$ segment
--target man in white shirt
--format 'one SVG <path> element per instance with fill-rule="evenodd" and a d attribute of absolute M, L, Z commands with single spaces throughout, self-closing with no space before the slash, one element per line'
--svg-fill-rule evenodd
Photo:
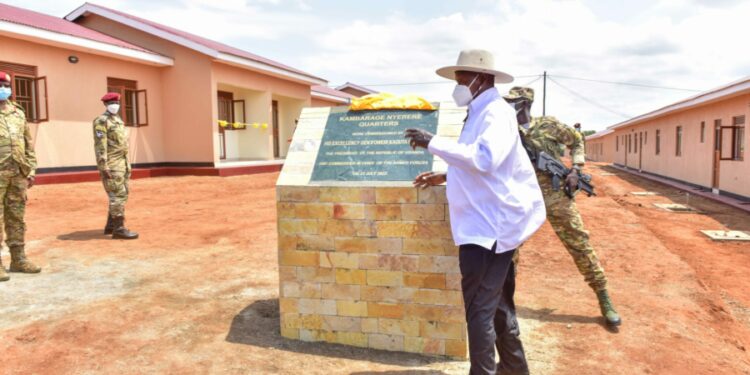
<path fill-rule="evenodd" d="M 457 65 L 440 68 L 436 74 L 458 82 L 453 96 L 458 106 L 468 106 L 468 115 L 463 129 L 457 142 L 433 135 L 421 129 L 408 129 L 405 134 L 413 148 L 422 147 L 446 161 L 449 166 L 446 174 L 427 172 L 416 177 L 415 186 L 424 187 L 441 183 L 447 180 L 447 193 L 453 238 L 459 249 L 459 258 L 469 340 L 471 374 L 528 374 L 528 368 L 520 339 L 513 298 L 515 287 L 515 274 L 512 265 L 513 252 L 544 223 L 546 214 L 542 194 L 532 165 L 521 143 L 515 113 L 505 102 L 493 84 L 512 82 L 513 78 L 508 74 L 495 70 L 493 57 L 489 52 L 481 50 L 464 50 L 459 56 Z M 500 353 L 500 362 L 495 364 L 495 345 Z"/>

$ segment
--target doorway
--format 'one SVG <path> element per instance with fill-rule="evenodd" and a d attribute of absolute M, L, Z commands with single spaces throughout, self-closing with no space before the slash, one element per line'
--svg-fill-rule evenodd
<path fill-rule="evenodd" d="M 218 120 L 227 122 L 231 125 L 234 121 L 233 100 L 233 93 L 224 91 L 218 91 L 217 97 L 218 105 Z M 226 160 L 226 128 L 219 126 L 220 157 L 220 160 Z"/>
<path fill-rule="evenodd" d="M 273 146 L 274 158 L 277 159 L 280 157 L 280 153 L 279 134 L 280 134 L 279 127 L 279 110 L 278 101 L 274 100 L 272 102 L 272 126 Z"/>
<path fill-rule="evenodd" d="M 719 190 L 720 164 L 721 156 L 722 141 L 721 137 L 722 133 L 721 119 L 714 120 L 714 144 L 712 170 L 712 183 L 711 187 L 713 193 L 718 194 Z"/>

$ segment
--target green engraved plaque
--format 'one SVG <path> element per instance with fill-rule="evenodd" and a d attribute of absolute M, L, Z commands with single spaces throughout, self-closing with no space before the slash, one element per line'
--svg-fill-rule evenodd
<path fill-rule="evenodd" d="M 389 110 L 367 111 L 349 111 L 345 108 L 334 108 L 328 118 L 310 181 L 412 181 L 419 173 L 432 170 L 433 156 L 425 149 L 412 150 L 404 136 L 405 128 L 422 128 L 434 134 L 437 128 L 438 118 L 438 111 Z"/>

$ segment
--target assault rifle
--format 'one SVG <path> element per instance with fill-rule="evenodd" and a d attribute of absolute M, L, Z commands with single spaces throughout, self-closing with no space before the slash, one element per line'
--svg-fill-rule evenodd
<path fill-rule="evenodd" d="M 552 183 L 554 191 L 559 191 L 561 183 L 571 171 L 560 161 L 543 151 L 542 151 L 535 155 L 535 165 L 538 170 L 549 174 L 552 178 Z M 591 182 L 592 176 L 578 172 L 579 176 L 577 189 L 586 193 L 588 197 L 595 195 L 594 188 Z M 566 183 L 564 186 L 564 191 L 570 198 L 574 198 L 574 192 L 570 190 Z"/>

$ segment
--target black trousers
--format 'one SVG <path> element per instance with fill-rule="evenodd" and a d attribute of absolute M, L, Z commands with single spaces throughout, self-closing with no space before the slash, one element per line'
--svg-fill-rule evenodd
<path fill-rule="evenodd" d="M 491 251 L 476 244 L 466 244 L 459 247 L 459 259 L 462 278 L 462 290 L 466 313 L 471 367 L 470 374 L 528 374 L 528 367 L 520 337 L 514 302 L 515 282 L 515 271 L 512 263 L 513 251 L 496 254 L 494 245 Z M 495 347 L 500 355 L 500 363 L 495 363 Z"/>

